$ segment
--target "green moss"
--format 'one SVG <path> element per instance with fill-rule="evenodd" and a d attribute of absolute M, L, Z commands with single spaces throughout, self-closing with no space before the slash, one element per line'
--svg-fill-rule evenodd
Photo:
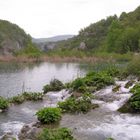
<path fill-rule="evenodd" d="M 121 86 L 122 85 L 117 85 L 111 90 L 114 92 L 118 92 Z"/>
<path fill-rule="evenodd" d="M 136 84 L 131 90 L 131 91 L 133 94 L 130 98 L 118 111 L 125 113 L 140 113 L 140 85 L 138 84 Z"/>
<path fill-rule="evenodd" d="M 125 88 L 127 88 L 131 87 L 134 83 L 136 81 L 133 80 L 128 81 L 125 85 Z"/>

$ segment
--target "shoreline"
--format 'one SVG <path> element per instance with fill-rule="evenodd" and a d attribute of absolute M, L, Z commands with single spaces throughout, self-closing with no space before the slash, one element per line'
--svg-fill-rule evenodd
<path fill-rule="evenodd" d="M 65 56 L 67 57 L 55 56 L 43 56 L 35 58 L 26 56 L 16 56 L 18 57 L 14 56 L 0 56 L 0 62 L 21 62 L 26 63 L 30 62 L 28 63 L 37 62 L 81 62 L 90 63 L 105 62 L 115 62 L 116 60 L 111 58 L 111 57 L 105 57 L 107 58 L 94 56 L 90 57 L 92 56 L 88 57 L 74 57 L 76 56 L 71 57 L 67 56 L 69 57 Z"/>

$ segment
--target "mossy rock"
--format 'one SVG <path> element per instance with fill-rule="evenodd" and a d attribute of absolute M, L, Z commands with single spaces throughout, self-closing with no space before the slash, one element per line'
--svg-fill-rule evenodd
<path fill-rule="evenodd" d="M 50 91 L 59 91 L 63 89 L 65 88 L 63 87 L 65 87 L 63 83 L 57 79 L 53 79 L 50 83 L 50 84 L 45 85 L 43 88 L 44 93 L 46 93 Z"/>
<path fill-rule="evenodd" d="M 132 80 L 128 81 L 125 85 L 125 88 L 128 88 L 132 86 L 135 82 L 134 80 Z"/>
<path fill-rule="evenodd" d="M 118 110 L 119 112 L 126 113 L 140 113 L 140 93 L 135 93 L 137 94 L 132 95 L 130 99 L 120 108 Z"/>
<path fill-rule="evenodd" d="M 111 90 L 114 92 L 118 92 L 121 86 L 122 85 L 117 85 Z"/>

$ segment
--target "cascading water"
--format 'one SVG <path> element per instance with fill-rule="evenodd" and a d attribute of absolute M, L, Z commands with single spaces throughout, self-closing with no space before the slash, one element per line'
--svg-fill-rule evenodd
<path fill-rule="evenodd" d="M 120 90 L 116 93 L 112 92 L 112 90 L 113 86 L 109 86 L 101 90 L 94 93 L 96 97 L 96 100 L 92 100 L 93 103 L 97 103 L 99 104 L 99 108 L 97 108 L 86 114 L 79 114 L 75 115 L 65 114 L 62 118 L 62 120 L 60 124 L 61 127 L 67 127 L 72 129 L 74 137 L 78 140 L 104 140 L 107 138 L 111 137 L 115 139 L 116 140 L 140 140 L 140 116 L 138 115 L 126 114 L 122 114 L 117 111 L 117 109 L 121 106 L 131 97 L 131 93 L 129 93 L 130 88 L 128 89 L 127 89 L 123 86 L 125 85 L 127 81 L 117 81 L 116 84 L 121 85 Z M 17 135 L 24 124 L 25 123 L 31 123 L 32 121 L 36 121 L 36 117 L 34 115 L 37 110 L 42 107 L 49 106 L 56 106 L 58 101 L 60 101 L 64 100 L 70 96 L 70 95 L 69 91 L 62 90 L 61 92 L 51 92 L 46 95 L 43 102 L 36 103 L 28 102 L 18 106 L 14 106 L 9 110 L 9 114 L 4 114 L 8 116 L 11 121 L 7 122 L 4 122 L 0 124 L 0 129 L 2 129 L 4 133 L 5 132 L 9 132 L 15 135 Z M 15 121 L 11 119 L 13 114 L 12 114 L 14 110 L 18 111 L 14 114 L 19 115 L 17 121 Z M 28 121 L 23 123 L 23 119 L 19 120 L 19 116 L 25 114 L 28 116 L 25 116 L 24 120 L 28 118 Z"/>

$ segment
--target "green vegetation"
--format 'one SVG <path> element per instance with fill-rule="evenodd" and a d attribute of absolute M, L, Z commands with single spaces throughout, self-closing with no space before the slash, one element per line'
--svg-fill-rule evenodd
<path fill-rule="evenodd" d="M 119 110 L 120 112 L 127 113 L 140 113 L 140 84 L 139 83 L 135 85 L 131 90 L 131 91 L 133 94 L 130 99 L 126 102 L 127 103 L 123 105 Z"/>
<path fill-rule="evenodd" d="M 8 108 L 8 101 L 2 97 L 0 97 L 0 110 L 4 110 Z"/>
<path fill-rule="evenodd" d="M 29 44 L 25 45 L 27 46 L 25 47 L 19 51 L 18 51 L 14 54 L 17 56 L 25 56 L 31 58 L 39 58 L 41 55 L 41 51 L 37 48 L 35 44 L 34 45 L 31 41 L 27 43 Z"/>
<path fill-rule="evenodd" d="M 64 113 L 79 113 L 83 112 L 81 113 L 86 113 L 92 109 L 96 108 L 97 107 L 99 106 L 95 104 L 92 104 L 91 99 L 92 101 L 93 97 L 91 94 L 85 94 L 83 95 L 81 96 L 83 97 L 77 98 L 71 97 L 67 99 L 67 100 L 63 102 L 59 102 L 58 104 L 59 108 L 61 108 Z"/>
<path fill-rule="evenodd" d="M 45 85 L 43 88 L 44 93 L 46 93 L 50 91 L 59 91 L 63 89 L 64 87 L 63 83 L 60 81 L 56 79 L 53 79 L 50 83 L 49 85 Z"/>
<path fill-rule="evenodd" d="M 13 97 L 9 99 L 8 99 L 10 103 L 19 104 L 23 103 L 25 101 L 34 101 L 43 100 L 43 94 L 42 93 L 30 92 L 24 92 L 24 93 Z"/>
<path fill-rule="evenodd" d="M 125 54 L 131 52 L 139 52 L 140 50 L 140 22 L 139 18 L 140 12 L 140 7 L 137 8 L 137 9 L 132 12 L 127 13 L 123 12 L 118 18 L 116 15 L 107 17 L 106 19 L 103 19 L 95 23 L 91 24 L 87 27 L 81 30 L 78 35 L 66 41 L 61 41 L 57 43 L 57 49 L 53 51 L 52 50 L 47 54 L 52 56 L 53 54 L 56 55 L 64 57 L 65 56 L 74 56 L 84 58 L 82 57 L 88 56 L 86 57 L 93 56 L 93 57 L 98 55 L 95 54 L 110 53 L 116 53 Z M 107 54 L 109 58 L 109 55 L 111 58 L 110 54 Z M 83 44 L 85 45 L 80 45 Z"/>
<path fill-rule="evenodd" d="M 78 78 L 71 83 L 70 86 L 71 87 L 73 91 L 82 92 L 92 92 L 100 89 L 104 87 L 109 85 L 114 84 L 114 79 L 111 75 L 110 77 L 111 73 L 108 73 L 108 71 L 95 72 L 93 71 L 94 72 L 90 72 L 83 78 Z"/>
<path fill-rule="evenodd" d="M 105 140 L 115 140 L 112 138 L 108 138 Z"/>
<path fill-rule="evenodd" d="M 125 85 L 125 88 L 128 88 L 132 86 L 135 82 L 134 80 L 132 80 L 128 81 Z"/>
<path fill-rule="evenodd" d="M 133 75 L 140 76 L 140 57 L 139 56 L 135 56 L 132 60 L 132 62 L 131 60 L 127 67 L 126 71 L 128 74 L 129 75 Z"/>
<path fill-rule="evenodd" d="M 118 92 L 121 86 L 122 85 L 117 85 L 111 90 L 114 92 Z"/>
<path fill-rule="evenodd" d="M 23 103 L 25 101 L 24 96 L 20 95 L 16 95 L 18 96 L 15 96 L 9 99 L 9 101 L 10 103 L 19 104 Z"/>
<path fill-rule="evenodd" d="M 0 49 L 1 53 L 0 54 L 13 54 L 19 50 L 23 48 L 31 41 L 31 37 L 25 33 L 25 31 L 16 25 L 4 20 L 0 20 Z"/>
<path fill-rule="evenodd" d="M 57 108 L 42 108 L 44 109 L 40 109 L 36 114 L 39 121 L 44 124 L 50 124 L 59 122 L 61 118 L 61 109 Z"/>
<path fill-rule="evenodd" d="M 44 129 L 43 132 L 42 131 L 38 137 L 38 140 L 74 140 L 74 139 L 70 130 L 66 128 L 60 128 L 58 129 Z"/>

